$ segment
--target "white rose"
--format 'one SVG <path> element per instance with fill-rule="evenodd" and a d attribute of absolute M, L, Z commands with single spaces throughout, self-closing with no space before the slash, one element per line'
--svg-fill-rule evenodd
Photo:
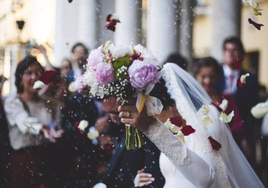
<path fill-rule="evenodd" d="M 219 119 L 220 121 L 224 123 L 228 123 L 231 122 L 232 119 L 234 115 L 234 111 L 233 111 L 227 116 L 225 113 L 221 112 Z"/>
<path fill-rule="evenodd" d="M 260 118 L 261 118 L 267 114 L 268 112 L 268 101 L 262 103 L 260 103 L 255 106 L 251 109 L 251 112 L 254 117 L 259 119 Z"/>
<path fill-rule="evenodd" d="M 84 129 L 88 127 L 88 121 L 84 120 L 80 121 L 80 122 L 78 126 L 79 129 L 83 131 L 86 130 Z"/>
<path fill-rule="evenodd" d="M 228 100 L 224 99 L 220 105 L 218 106 L 224 111 L 227 109 L 228 105 Z"/>
<path fill-rule="evenodd" d="M 35 89 L 39 89 L 43 88 L 45 84 L 42 82 L 42 81 L 38 80 L 34 83 L 33 88 Z"/>
<path fill-rule="evenodd" d="M 141 57 L 143 57 L 145 61 L 153 62 L 157 62 L 157 60 L 155 56 L 146 48 L 143 46 L 139 44 L 138 46 L 137 44 L 134 48 L 134 49 L 136 52 L 137 53 L 141 53 Z"/>

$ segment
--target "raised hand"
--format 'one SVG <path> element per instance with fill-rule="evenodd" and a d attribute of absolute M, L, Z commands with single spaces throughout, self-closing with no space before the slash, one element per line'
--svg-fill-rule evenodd
<path fill-rule="evenodd" d="M 151 184 L 155 179 L 151 176 L 153 175 L 149 173 L 145 173 L 143 168 L 142 170 L 140 170 L 138 171 L 136 176 L 134 180 L 134 186 L 136 187 L 140 187 Z"/>
<path fill-rule="evenodd" d="M 121 118 L 121 122 L 127 124 L 128 124 L 136 128 L 141 131 L 145 131 L 148 130 L 150 125 L 152 125 L 155 120 L 155 118 L 147 115 L 146 106 L 144 106 L 144 108 L 141 113 L 139 113 L 136 107 L 136 99 L 129 99 L 127 103 L 122 105 L 118 107 L 119 117 Z"/>
<path fill-rule="evenodd" d="M 55 143 L 57 139 L 61 137 L 64 132 L 65 131 L 61 130 L 56 131 L 55 129 L 48 126 L 44 125 L 41 130 L 43 131 L 45 138 L 49 139 L 51 142 Z"/>

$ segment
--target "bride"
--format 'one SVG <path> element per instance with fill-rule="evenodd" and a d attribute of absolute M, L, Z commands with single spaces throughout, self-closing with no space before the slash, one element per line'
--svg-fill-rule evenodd
<path fill-rule="evenodd" d="M 190 75 L 174 64 L 168 63 L 163 66 L 163 75 L 160 83 L 157 83 L 150 95 L 159 98 L 164 106 L 163 112 L 154 118 L 147 115 L 146 110 L 139 114 L 134 101 L 129 100 L 127 104 L 122 105 L 118 107 L 119 115 L 121 119 L 122 123 L 128 124 L 140 130 L 145 135 L 159 148 L 162 153 L 160 157 L 160 167 L 166 181 L 164 188 L 171 188 L 178 187 L 189 188 L 200 187 L 205 188 L 209 187 L 216 188 L 226 188 L 230 187 L 239 188 L 255 188 L 264 187 L 248 163 L 236 144 L 227 125 L 219 120 L 220 114 L 217 108 L 211 104 L 211 100 L 207 94 L 195 80 Z M 193 131 L 189 134 L 180 136 L 180 139 L 176 136 L 165 125 L 173 117 L 179 117 L 184 124 L 189 126 Z M 136 183 L 140 186 L 150 184 L 152 180 L 151 178 L 145 178 L 149 175 L 140 170 L 136 178 Z M 115 107 L 110 104 L 113 111 Z"/>

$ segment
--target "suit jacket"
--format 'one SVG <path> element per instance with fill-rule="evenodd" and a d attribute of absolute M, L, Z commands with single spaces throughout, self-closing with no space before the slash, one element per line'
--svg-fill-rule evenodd
<path fill-rule="evenodd" d="M 112 188 L 116 187 L 121 188 L 131 188 L 135 186 L 133 182 L 138 170 L 144 168 L 146 173 L 151 173 L 155 180 L 153 183 L 148 186 L 144 186 L 144 188 L 162 188 L 164 185 L 164 178 L 160 170 L 159 163 L 159 158 L 160 152 L 152 142 L 144 136 L 143 137 L 146 144 L 142 148 L 133 150 L 126 150 L 125 143 L 125 132 L 123 132 L 121 142 L 109 164 L 107 169 L 105 173 L 102 177 L 100 181 L 105 183 L 108 188 Z"/>
<path fill-rule="evenodd" d="M 252 131 L 254 127 L 255 119 L 250 112 L 252 107 L 258 103 L 258 86 L 259 88 L 258 82 L 257 75 L 251 72 L 249 77 L 247 77 L 246 83 L 243 88 L 237 88 L 236 92 L 233 94 L 235 102 L 238 108 L 241 118 L 243 121 L 243 127 L 244 137 L 248 138 L 249 140 L 251 137 Z M 226 87 L 225 83 L 224 70 L 221 78 L 219 82 L 219 87 L 217 87 L 223 89 Z M 242 75 L 247 73 L 246 71 L 242 70 L 241 69 L 239 73 L 239 77 Z"/>
<path fill-rule="evenodd" d="M 93 100 L 89 99 L 87 95 L 79 94 L 80 93 L 75 93 L 65 100 L 65 106 L 62 110 L 62 126 L 65 131 L 61 143 L 62 149 L 65 154 L 64 160 L 66 160 L 66 166 L 69 168 L 65 170 L 66 176 L 66 187 L 89 187 L 88 184 L 95 179 L 97 172 L 98 161 L 101 160 L 99 156 L 105 155 L 103 149 L 98 146 L 93 144 L 91 140 L 87 138 L 86 134 L 89 128 L 94 125 L 98 117 L 98 111 Z M 82 120 L 87 120 L 89 124 L 88 128 L 85 131 L 83 135 L 76 129 L 74 125 L 77 121 L 78 124 Z"/>
<path fill-rule="evenodd" d="M 4 109 L 2 104 L 2 100 L 0 97 L 0 170 L 0 185 L 4 187 L 8 186 L 7 185 L 7 177 L 8 161 L 8 157 L 12 151 L 12 149 L 10 143 L 8 131 L 8 124 L 6 118 Z"/>

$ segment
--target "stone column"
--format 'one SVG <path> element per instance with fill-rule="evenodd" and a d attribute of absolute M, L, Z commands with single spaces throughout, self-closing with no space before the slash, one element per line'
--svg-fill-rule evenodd
<path fill-rule="evenodd" d="M 181 18 L 180 29 L 180 54 L 188 60 L 189 66 L 188 65 L 189 69 L 191 66 L 190 64 L 192 60 L 193 42 L 193 17 L 194 11 L 193 13 L 194 0 L 182 0 Z"/>
<path fill-rule="evenodd" d="M 115 44 L 127 45 L 131 43 L 136 44 L 140 44 L 141 42 L 141 33 L 142 33 L 141 29 L 142 9 L 142 1 L 140 0 L 116 0 L 115 9 L 121 23 L 118 23 L 117 26 L 115 34 Z"/>
<path fill-rule="evenodd" d="M 101 0 L 99 1 L 100 13 L 100 23 L 98 27 L 99 31 L 99 35 L 98 46 L 105 43 L 108 39 L 109 40 L 114 42 L 114 32 L 111 31 L 106 29 L 105 26 L 107 24 L 106 19 L 107 15 L 115 13 L 115 0 Z"/>
<path fill-rule="evenodd" d="M 222 52 L 223 54 L 222 47 L 223 42 L 227 37 L 232 36 L 240 36 L 241 22 L 241 0 L 216 0 L 212 1 L 211 0 L 212 6 L 212 26 L 213 30 L 212 55 L 217 59 L 222 62 Z"/>
<path fill-rule="evenodd" d="M 178 52 L 179 46 L 179 11 L 180 0 L 149 0 L 148 4 L 147 21 L 147 46 L 158 59 L 160 62 L 164 62 L 165 60 L 171 53 Z"/>
<path fill-rule="evenodd" d="M 100 11 L 100 7 L 96 5 L 98 5 L 98 0 L 79 0 L 78 10 L 77 15 L 78 13 L 78 23 L 77 27 L 78 31 L 78 38 L 77 36 L 78 41 L 84 43 L 88 48 L 93 49 L 97 47 L 99 37 L 98 32 L 99 17 L 98 16 Z"/>
<path fill-rule="evenodd" d="M 77 40 L 77 28 L 78 12 L 77 14 L 79 2 L 77 1 L 73 1 L 72 3 L 68 3 L 68 1 L 62 0 L 57 0 L 56 3 L 56 16 L 55 37 L 55 42 L 54 46 L 55 56 L 55 66 L 60 67 L 62 61 L 64 57 L 69 57 L 71 52 L 71 48 Z"/>

